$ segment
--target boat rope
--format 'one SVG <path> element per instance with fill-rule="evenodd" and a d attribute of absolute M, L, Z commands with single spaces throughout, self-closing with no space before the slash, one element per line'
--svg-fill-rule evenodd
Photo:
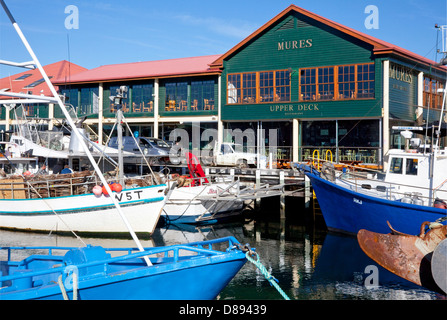
<path fill-rule="evenodd" d="M 260 271 L 269 282 L 271 286 L 275 287 L 275 288 L 281 295 L 285 300 L 290 300 L 290 299 L 284 291 L 280 288 L 279 284 L 279 280 L 269 273 L 262 263 L 261 264 L 260 258 L 258 253 L 252 250 L 246 245 L 242 251 L 246 251 L 246 256 L 247 260 L 254 264 Z M 256 256 L 256 260 L 252 258 L 252 256 Z"/>
<path fill-rule="evenodd" d="M 77 300 L 78 298 L 78 282 L 77 273 L 75 272 L 72 273 L 73 287 L 73 300 Z M 66 289 L 62 280 L 62 276 L 61 274 L 58 278 L 58 283 L 62 293 L 64 300 L 69 300 L 69 298 L 67 294 Z"/>

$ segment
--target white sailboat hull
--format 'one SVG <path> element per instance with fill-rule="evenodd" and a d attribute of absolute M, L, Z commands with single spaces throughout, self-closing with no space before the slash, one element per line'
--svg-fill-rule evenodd
<path fill-rule="evenodd" d="M 0 199 L 0 228 L 35 231 L 67 232 L 72 231 L 86 233 L 128 233 L 128 229 L 109 196 L 91 194 L 37 199 Z M 140 233 L 153 233 L 167 198 L 167 185 L 158 185 L 154 186 L 126 189 L 118 193 L 113 192 L 113 196 L 117 199 L 126 218 L 135 232 Z"/>
<path fill-rule="evenodd" d="M 197 223 L 200 219 L 204 220 L 216 214 L 229 213 L 243 209 L 244 201 L 232 199 L 230 200 L 222 198 L 220 200 L 218 195 L 228 188 L 228 184 L 222 183 L 214 183 L 216 184 L 177 188 L 173 191 L 163 210 L 166 217 L 170 222 L 181 223 Z M 231 187 L 225 194 L 227 195 L 236 192 L 236 187 Z"/>

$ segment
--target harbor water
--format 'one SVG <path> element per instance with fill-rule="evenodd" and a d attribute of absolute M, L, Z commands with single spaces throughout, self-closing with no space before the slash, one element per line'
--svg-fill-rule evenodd
<path fill-rule="evenodd" d="M 291 300 L 441 300 L 442 296 L 411 283 L 398 277 L 378 266 L 362 252 L 355 237 L 328 233 L 322 218 L 294 203 L 287 203 L 285 220 L 281 218 L 274 205 L 263 204 L 261 209 L 235 221 L 200 227 L 189 225 L 160 225 L 150 239 L 142 240 L 143 246 L 148 247 L 168 245 L 212 239 L 231 235 L 235 237 L 243 244 L 247 244 L 256 249 L 262 264 L 278 281 L 279 285 Z M 254 264 L 247 262 L 237 275 L 219 295 L 217 300 L 279 300 L 283 299 L 278 290 L 267 281 L 264 276 Z M 36 246 L 43 245 L 66 246 L 83 246 L 79 240 L 71 236 L 4 231 L 0 230 L 0 246 Z M 130 239 L 81 238 L 84 242 L 107 247 L 135 247 L 134 242 Z M 370 283 L 371 270 L 376 270 L 378 283 Z"/>

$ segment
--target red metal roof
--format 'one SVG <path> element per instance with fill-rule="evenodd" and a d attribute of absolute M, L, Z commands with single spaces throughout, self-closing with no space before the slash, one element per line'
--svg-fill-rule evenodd
<path fill-rule="evenodd" d="M 28 93 L 36 95 L 42 95 L 52 96 L 49 88 L 45 82 L 38 82 L 43 78 L 38 69 L 27 69 L 26 71 L 0 79 L 0 90 L 5 89 L 9 92 L 24 93 Z M 80 72 L 86 71 L 87 69 L 64 60 L 44 66 L 43 68 L 49 77 L 62 79 L 61 83 L 69 80 L 74 75 Z M 1 99 L 8 99 L 4 95 Z"/>
<path fill-rule="evenodd" d="M 178 76 L 197 74 L 202 74 L 219 72 L 219 70 L 210 68 L 209 64 L 218 59 L 221 55 L 211 55 L 205 56 L 152 61 L 125 63 L 121 64 L 105 65 L 74 75 L 70 79 L 70 83 L 76 83 L 95 82 L 119 80 L 130 79 L 137 79 L 161 77 Z M 56 79 L 51 81 L 56 84 L 64 84 L 63 79 Z"/>

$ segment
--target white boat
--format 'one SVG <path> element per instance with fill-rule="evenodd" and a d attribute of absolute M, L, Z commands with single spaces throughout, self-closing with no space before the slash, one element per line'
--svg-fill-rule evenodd
<path fill-rule="evenodd" d="M 93 194 L 93 188 L 102 184 L 93 171 L 85 171 L 72 174 L 57 175 L 26 175 L 26 173 L 36 174 L 35 170 L 15 170 L 19 175 L 6 176 L 0 179 L 0 228 L 19 230 L 54 232 L 64 233 L 72 231 L 81 234 L 128 234 L 128 228 L 116 211 L 113 198 L 121 205 L 124 214 L 135 232 L 147 236 L 154 232 L 164 206 L 170 194 L 168 185 L 148 183 L 144 177 L 132 178 L 132 181 L 142 180 L 140 184 L 128 183 L 122 178 L 122 190 L 113 193 L 111 198 L 102 193 Z M 12 135 L 10 143 L 12 154 L 4 159 L 14 167 L 14 160 L 23 159 L 16 156 L 32 153 L 47 159 L 67 159 L 71 156 L 82 154 L 81 149 L 72 142 L 80 142 L 73 136 L 70 142 L 70 148 L 62 150 L 54 150 L 38 144 L 20 135 Z M 97 158 L 101 156 L 99 144 L 91 153 Z M 117 156 L 118 150 L 113 149 L 111 155 Z M 20 161 L 24 169 L 26 162 Z M 116 183 L 120 178 L 112 179 Z M 83 158 L 88 156 L 83 152 Z M 111 149 L 107 147 L 106 152 Z"/>
<path fill-rule="evenodd" d="M 279 185 L 271 187 L 267 185 L 260 186 L 250 185 L 242 185 L 238 179 L 234 180 L 230 177 L 212 177 L 205 174 L 197 158 L 191 153 L 187 152 L 185 156 L 190 174 L 186 183 L 180 179 L 178 182 L 178 187 L 173 190 L 164 208 L 162 217 L 169 223 L 178 224 L 209 224 L 235 217 L 241 214 L 247 203 L 265 197 L 279 196 L 282 192 L 282 185 Z"/>
<path fill-rule="evenodd" d="M 95 234 L 115 234 L 124 233 L 128 235 L 130 229 L 133 238 L 135 233 L 150 235 L 154 230 L 157 224 L 164 206 L 175 184 L 169 186 L 165 183 L 149 184 L 126 184 L 123 175 L 123 153 L 121 148 L 114 149 L 118 158 L 118 169 L 119 175 L 116 180 L 121 186 L 118 191 L 112 191 L 109 181 L 104 178 L 98 166 L 90 149 L 95 148 L 98 157 L 101 150 L 100 145 L 87 144 L 85 135 L 81 129 L 77 128 L 42 68 L 38 64 L 37 58 L 33 57 L 34 62 L 41 72 L 48 85 L 52 89 L 53 97 L 39 96 L 31 96 L 31 98 L 40 100 L 44 103 L 59 103 L 72 129 L 72 135 L 69 150 L 55 150 L 38 144 L 22 136 L 14 136 L 11 142 L 16 148 L 12 150 L 14 154 L 31 153 L 44 158 L 60 158 L 65 159 L 75 151 L 89 160 L 94 169 L 95 178 L 75 174 L 61 175 L 54 180 L 45 175 L 37 175 L 33 177 L 17 170 L 18 176 L 7 176 L 0 180 L 0 228 L 19 230 L 54 232 L 67 232 Z M 28 95 L 2 91 L 0 95 L 19 99 L 1 100 L 1 104 L 22 104 L 27 103 Z M 119 108 L 117 112 L 118 130 L 121 130 L 119 118 L 122 112 Z M 95 188 L 101 188 L 101 192 L 94 193 Z M 14 157 L 8 159 L 5 154 L 6 161 L 11 162 Z M 3 65 L 9 63 L 2 60 Z M 117 99 L 123 98 L 118 95 Z"/>
<path fill-rule="evenodd" d="M 147 235 L 153 233 L 167 198 L 168 186 L 164 184 L 153 186 L 124 189 L 120 192 L 113 192 L 112 197 L 90 193 L 76 195 L 47 197 L 43 198 L 5 199 L 0 199 L 0 227 L 13 230 L 43 231 L 60 233 L 73 231 L 79 234 L 113 234 L 128 233 L 127 228 L 118 214 L 111 198 L 115 198 L 119 203 L 125 216 L 136 233 Z M 17 197 L 19 185 L 15 183 L 16 190 L 12 193 Z M 22 188 L 21 193 L 25 196 L 27 188 Z M 23 181 L 21 187 L 25 187 Z"/>
<path fill-rule="evenodd" d="M 215 182 L 193 186 L 187 186 L 174 189 L 164 208 L 162 217 L 166 219 L 168 223 L 184 223 L 191 224 L 214 223 L 219 220 L 226 219 L 232 216 L 240 214 L 244 206 L 244 199 L 237 197 L 239 187 L 239 183 L 221 183 Z"/>

